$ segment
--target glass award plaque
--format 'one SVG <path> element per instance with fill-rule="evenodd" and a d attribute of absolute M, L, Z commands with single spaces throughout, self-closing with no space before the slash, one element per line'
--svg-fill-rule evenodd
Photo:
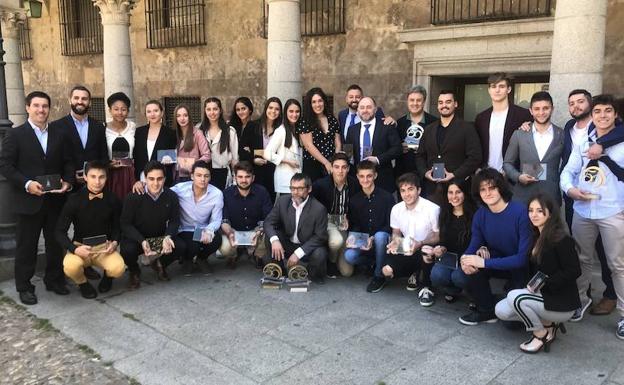
<path fill-rule="evenodd" d="M 537 271 L 536 273 L 527 284 L 527 288 L 532 292 L 534 293 L 539 292 L 539 290 L 545 285 L 547 277 L 549 276 L 545 274 L 540 271 Z"/>
<path fill-rule="evenodd" d="M 148 243 L 151 251 L 157 254 L 162 254 L 163 244 L 163 243 L 165 236 L 164 236 L 159 237 L 145 238 Z"/>
<path fill-rule="evenodd" d="M 344 145 L 343 143 L 343 150 L 346 156 L 351 159 L 353 158 L 353 144 L 349 143 L 345 143 Z"/>
<path fill-rule="evenodd" d="M 157 160 L 162 163 L 165 164 L 170 164 L 177 163 L 177 154 L 175 149 L 169 149 L 165 150 L 158 150 L 157 153 Z"/>
<path fill-rule="evenodd" d="M 369 234 L 365 233 L 357 232 L 349 232 L 347 237 L 346 244 L 347 248 L 367 248 L 369 238 Z"/>
<path fill-rule="evenodd" d="M 339 229 L 337 230 L 345 231 L 347 227 L 348 222 L 347 221 L 346 214 L 328 214 L 328 222 L 333 224 Z"/>
<path fill-rule="evenodd" d="M 373 152 L 373 150 L 371 146 L 366 146 L 362 147 L 362 160 L 370 156 L 372 156 Z"/>
<path fill-rule="evenodd" d="M 446 175 L 445 168 L 445 164 L 443 163 L 433 163 L 432 172 L 432 178 L 435 179 L 444 179 Z"/>
<path fill-rule="evenodd" d="M 130 154 L 129 151 L 112 151 L 112 160 L 119 160 L 123 159 L 130 158 Z"/>
<path fill-rule="evenodd" d="M 234 234 L 235 242 L 237 246 L 255 246 L 255 241 L 254 237 L 255 235 L 255 231 L 235 231 Z"/>
<path fill-rule="evenodd" d="M 86 237 L 82 239 L 82 244 L 83 244 L 87 246 L 95 246 L 100 245 L 106 243 L 107 239 L 107 237 L 104 233 L 103 235 L 99 235 L 90 237 Z"/>
<path fill-rule="evenodd" d="M 50 192 L 48 191 L 58 190 L 62 188 L 61 176 L 57 174 L 53 174 L 49 175 L 37 176 L 35 179 L 36 182 L 40 183 L 44 192 Z"/>
<path fill-rule="evenodd" d="M 459 266 L 459 255 L 456 253 L 448 252 L 443 253 L 440 257 L 436 257 L 436 262 L 443 266 L 447 267 L 451 269 L 457 269 Z"/>
<path fill-rule="evenodd" d="M 404 144 L 406 145 L 408 149 L 416 150 L 418 148 L 420 140 L 424 132 L 424 128 L 418 124 L 413 124 L 406 130 L 406 136 L 404 140 Z"/>
<path fill-rule="evenodd" d="M 263 157 L 264 155 L 264 150 L 262 149 L 254 149 L 253 153 L 254 157 Z"/>
<path fill-rule="evenodd" d="M 396 249 L 395 254 L 411 255 L 412 253 L 412 249 L 414 245 L 414 241 L 409 237 L 397 237 L 392 241 L 396 242 Z"/>
<path fill-rule="evenodd" d="M 547 176 L 547 163 L 522 163 L 522 173 L 533 177 L 538 180 L 545 181 Z"/>

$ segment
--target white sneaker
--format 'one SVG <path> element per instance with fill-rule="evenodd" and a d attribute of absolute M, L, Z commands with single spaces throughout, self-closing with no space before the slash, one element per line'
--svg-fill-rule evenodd
<path fill-rule="evenodd" d="M 434 293 L 427 287 L 423 287 L 425 288 L 421 289 L 418 295 L 419 301 L 421 306 L 428 307 L 433 305 L 435 301 L 434 298 Z"/>

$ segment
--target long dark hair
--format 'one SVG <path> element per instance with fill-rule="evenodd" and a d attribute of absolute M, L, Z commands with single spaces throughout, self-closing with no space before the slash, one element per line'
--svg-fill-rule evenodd
<path fill-rule="evenodd" d="M 259 132 L 262 136 L 266 131 L 268 135 L 267 118 L 266 113 L 270 104 L 273 103 L 278 103 L 280 111 L 278 117 L 273 122 L 271 127 L 272 129 L 271 135 L 277 127 L 279 127 L 282 123 L 283 116 L 282 105 L 281 100 L 277 97 L 272 97 L 267 99 L 264 105 L 259 121 Z"/>
<path fill-rule="evenodd" d="M 285 130 L 286 134 L 284 144 L 286 148 L 290 148 L 292 144 L 293 136 L 298 142 L 298 136 L 296 132 L 296 126 L 301 120 L 302 116 L 301 105 L 298 100 L 294 99 L 288 99 L 284 105 L 283 112 L 283 123 Z M 299 108 L 300 112 L 298 121 L 293 124 L 290 123 L 287 116 L 287 111 L 291 105 L 295 105 Z"/>
<path fill-rule="evenodd" d="M 320 87 L 314 87 L 309 90 L 304 97 L 302 114 L 303 118 L 310 127 L 314 129 L 320 129 L 320 121 L 318 116 L 314 112 L 312 108 L 312 99 L 314 95 L 319 95 L 322 99 L 324 103 L 324 107 L 322 113 L 325 117 L 329 116 L 328 98 L 324 92 Z"/>
<path fill-rule="evenodd" d="M 229 119 L 229 124 L 235 128 L 240 136 L 240 131 L 242 131 L 243 124 L 240 118 L 236 112 L 236 104 L 240 103 L 244 104 L 250 111 L 250 122 L 252 113 L 253 115 L 254 108 L 251 100 L 248 97 L 242 96 L 236 99 L 233 105 L 231 113 Z"/>
<path fill-rule="evenodd" d="M 176 132 L 177 144 L 178 149 L 181 142 L 184 141 L 183 150 L 187 152 L 191 151 L 195 145 L 193 131 L 193 124 L 190 118 L 190 110 L 185 104 L 181 104 L 176 106 L 173 113 L 173 127 Z M 180 127 L 177 121 L 177 112 L 182 109 L 186 110 L 186 111 L 189 116 L 189 120 L 188 127 L 184 128 Z M 187 130 L 187 133 L 183 132 L 183 130 Z"/>
<path fill-rule="evenodd" d="M 471 234 L 471 228 L 473 216 L 477 209 L 475 204 L 470 195 L 470 189 L 466 181 L 456 178 L 446 185 L 445 190 L 445 197 L 448 197 L 448 190 L 452 184 L 464 193 L 464 201 L 462 204 L 463 213 L 462 220 L 462 229 L 458 235 L 459 237 L 460 244 L 465 244 L 470 240 Z M 454 218 L 453 207 L 447 198 L 444 198 L 442 206 L 440 211 L 439 224 L 441 228 L 450 226 L 453 219 Z"/>
<path fill-rule="evenodd" d="M 537 264 L 541 263 L 543 249 L 548 245 L 552 245 L 558 242 L 567 235 L 563 222 L 559 213 L 559 208 L 553 199 L 549 196 L 542 193 L 538 193 L 529 199 L 529 205 L 535 201 L 539 204 L 541 209 L 548 212 L 549 216 L 547 219 L 541 232 L 537 227 L 533 226 L 533 230 L 535 242 L 530 257 L 531 261 Z"/>
<path fill-rule="evenodd" d="M 230 150 L 230 128 L 225 121 L 223 115 L 223 111 L 222 104 L 219 98 L 213 97 L 209 97 L 204 101 L 203 108 L 203 113 L 200 128 L 207 137 L 207 133 L 210 127 L 210 122 L 206 114 L 205 110 L 208 103 L 216 103 L 220 111 L 218 121 L 218 125 L 221 130 L 221 135 L 219 145 L 219 152 L 222 153 Z"/>

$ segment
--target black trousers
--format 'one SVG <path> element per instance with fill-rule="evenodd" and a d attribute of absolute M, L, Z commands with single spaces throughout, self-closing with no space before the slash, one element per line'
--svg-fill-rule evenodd
<path fill-rule="evenodd" d="M 419 281 L 421 285 L 431 288 L 432 284 L 430 279 L 431 273 L 434 263 L 425 263 L 422 256 L 418 250 L 417 254 L 409 256 L 388 254 L 386 256 L 386 265 L 388 265 L 392 268 L 394 277 L 396 278 L 407 277 L 415 273 L 417 276 L 422 275 Z"/>
<path fill-rule="evenodd" d="M 45 284 L 65 283 L 62 263 L 63 259 L 63 250 L 56 240 L 54 233 L 56 224 L 62 208 L 58 202 L 52 202 L 48 199 L 44 198 L 41 209 L 36 213 L 31 215 L 21 214 L 17 216 L 16 239 L 15 278 L 16 291 L 21 292 L 29 291 L 34 292 L 35 286 L 30 282 L 34 275 L 36 266 L 38 242 L 42 229 L 44 235 L 45 243 L 46 265 L 44 279 Z"/>
<path fill-rule="evenodd" d="M 138 256 L 143 254 L 143 249 L 140 243 L 130 239 L 124 238 L 121 242 L 120 247 L 122 256 L 129 271 L 134 274 L 140 274 L 140 268 L 138 264 Z M 177 236 L 172 238 L 175 246 L 171 254 L 163 254 L 160 258 L 161 264 L 165 267 L 169 265 L 176 260 L 178 260 L 185 252 L 185 244 Z"/>
<path fill-rule="evenodd" d="M 187 260 L 192 260 L 194 256 L 196 256 L 201 259 L 206 259 L 220 248 L 222 241 L 221 230 L 215 233 L 212 243 L 205 244 L 193 240 L 193 232 L 183 232 L 178 234 L 179 239 L 184 245 L 184 254 L 181 255 L 182 259 Z"/>
<path fill-rule="evenodd" d="M 509 279 L 509 290 L 524 288 L 528 280 L 528 272 L 526 268 L 507 271 L 488 269 L 481 269 L 475 274 L 467 275 L 468 280 L 466 289 L 470 295 L 474 298 L 479 312 L 486 313 L 493 312 L 496 304 L 496 299 L 492 292 L 490 285 L 490 278 L 500 278 Z"/>
<path fill-rule="evenodd" d="M 309 254 L 307 254 L 302 258 L 301 258 L 299 263 L 306 267 L 310 278 L 314 278 L 319 277 L 324 278 L 326 275 L 326 264 L 328 253 L 327 247 L 319 247 Z M 285 251 L 284 254 L 284 259 L 278 261 L 273 258 L 271 251 L 271 243 L 267 239 L 267 253 L 263 258 L 263 264 L 275 263 L 281 266 L 284 275 L 288 275 L 288 271 L 286 267 L 288 259 L 300 245 L 292 243 L 289 239 L 280 237 L 280 241 Z"/>

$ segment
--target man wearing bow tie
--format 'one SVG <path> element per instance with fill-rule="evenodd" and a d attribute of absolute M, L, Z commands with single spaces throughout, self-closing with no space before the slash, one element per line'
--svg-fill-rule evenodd
<path fill-rule="evenodd" d="M 108 162 L 95 160 L 87 163 L 85 170 L 85 187 L 69 197 L 61 213 L 56 229 L 56 238 L 63 248 L 67 250 L 63 263 L 64 271 L 67 276 L 79 286 L 83 298 L 91 299 L 97 297 L 97 292 L 85 277 L 84 268 L 90 266 L 96 266 L 102 269 L 104 274 L 98 286 L 99 293 L 107 293 L 112 288 L 112 280 L 121 276 L 125 270 L 125 264 L 123 258 L 117 251 L 120 235 L 120 220 L 121 204 L 115 194 L 104 190 L 107 177 Z M 72 222 L 74 226 L 73 242 L 68 236 L 67 232 Z"/>

